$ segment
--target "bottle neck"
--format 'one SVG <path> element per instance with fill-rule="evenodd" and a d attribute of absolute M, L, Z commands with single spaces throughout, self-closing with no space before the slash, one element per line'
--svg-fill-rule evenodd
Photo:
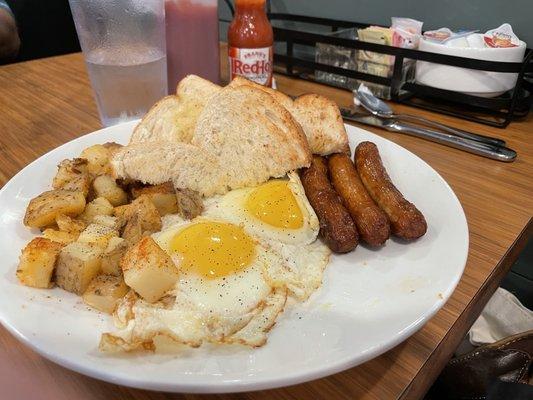
<path fill-rule="evenodd" d="M 265 0 L 235 0 L 235 8 L 236 16 L 239 16 L 239 14 L 246 14 L 252 16 L 266 16 L 265 4 Z"/>

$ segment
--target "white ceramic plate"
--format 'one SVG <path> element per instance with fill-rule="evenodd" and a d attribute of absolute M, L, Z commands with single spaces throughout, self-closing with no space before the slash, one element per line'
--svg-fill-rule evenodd
<path fill-rule="evenodd" d="M 0 321 L 16 337 L 47 358 L 61 365 L 87 375 L 114 383 L 141 388 L 177 392 L 232 392 L 264 389 L 290 385 L 326 376 L 360 364 L 386 351 L 403 341 L 415 332 L 442 307 L 453 291 L 463 271 L 468 251 L 468 228 L 462 208 L 454 193 L 443 179 L 423 161 L 403 148 L 378 136 L 358 128 L 347 126 L 352 147 L 362 140 L 371 140 L 377 144 L 392 179 L 408 199 L 414 202 L 425 215 L 429 226 L 427 234 L 415 243 L 406 244 L 391 239 L 381 250 L 370 250 L 360 246 L 353 253 L 333 257 L 326 271 L 323 286 L 305 303 L 288 310 L 279 318 L 264 347 L 256 349 L 240 347 L 205 347 L 185 350 L 181 355 L 164 355 L 147 353 L 118 356 L 101 355 L 97 349 L 100 334 L 113 328 L 110 317 L 88 309 L 77 297 L 60 289 L 46 290 L 32 289 L 18 284 L 15 274 L 20 249 L 36 234 L 23 226 L 22 221 L 27 203 L 31 198 L 48 189 L 58 163 L 63 159 L 77 156 L 87 146 L 108 141 L 127 142 L 135 121 L 101 130 L 74 140 L 48 153 L 19 172 L 0 192 L 0 253 L 3 259 L 0 276 Z"/>

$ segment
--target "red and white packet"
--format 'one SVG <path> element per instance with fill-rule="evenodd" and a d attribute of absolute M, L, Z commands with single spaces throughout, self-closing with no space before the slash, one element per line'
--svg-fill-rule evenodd
<path fill-rule="evenodd" d="M 520 42 L 519 38 L 515 35 L 510 24 L 506 23 L 497 28 L 487 31 L 484 35 L 484 42 L 488 47 L 497 48 L 515 47 L 519 46 Z"/>

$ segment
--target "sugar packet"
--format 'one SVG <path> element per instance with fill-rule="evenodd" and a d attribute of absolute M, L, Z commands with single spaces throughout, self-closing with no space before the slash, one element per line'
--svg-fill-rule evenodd
<path fill-rule="evenodd" d="M 417 49 L 421 35 L 423 22 L 408 18 L 392 17 L 392 23 L 391 27 L 393 31 L 392 42 L 392 46 L 411 49 Z"/>

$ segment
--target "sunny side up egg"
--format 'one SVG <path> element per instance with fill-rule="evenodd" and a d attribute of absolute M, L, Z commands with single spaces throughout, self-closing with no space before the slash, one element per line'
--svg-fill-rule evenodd
<path fill-rule="evenodd" d="M 306 198 L 304 189 L 296 172 L 288 173 L 288 179 L 273 179 L 257 187 L 233 190 L 223 196 L 214 197 L 206 200 L 204 216 L 222 219 L 241 226 L 253 236 L 290 244 L 307 244 L 315 241 L 319 231 L 319 224 L 317 216 Z"/>
<path fill-rule="evenodd" d="M 123 323 L 123 330 L 106 338 L 124 350 L 153 346 L 161 335 L 174 341 L 194 346 L 204 342 L 225 343 L 239 343 L 258 347 L 266 342 L 266 335 L 285 305 L 288 296 L 300 301 L 307 299 L 321 284 L 323 271 L 327 264 L 330 252 L 322 242 L 315 240 L 318 233 L 318 220 L 307 200 L 297 174 L 290 174 L 288 180 L 275 179 L 257 187 L 235 190 L 223 196 L 207 199 L 204 214 L 190 221 L 168 215 L 164 220 L 164 229 L 152 236 L 160 247 L 170 255 L 180 272 L 178 283 L 170 294 L 173 298 L 172 304 L 151 304 L 140 299 L 121 302 L 116 314 L 136 317 Z"/>

